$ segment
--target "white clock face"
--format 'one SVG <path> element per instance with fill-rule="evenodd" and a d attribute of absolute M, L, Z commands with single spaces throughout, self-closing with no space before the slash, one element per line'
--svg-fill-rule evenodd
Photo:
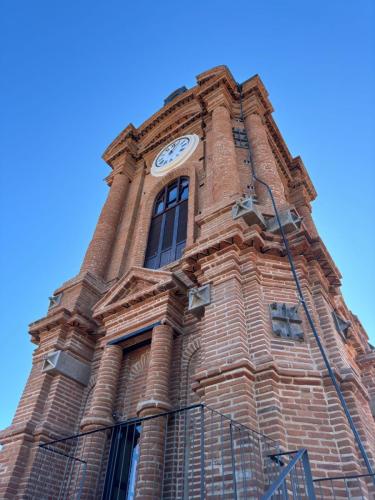
<path fill-rule="evenodd" d="M 153 162 L 151 170 L 152 175 L 156 176 L 160 176 L 184 162 L 194 151 L 199 141 L 199 137 L 195 134 L 191 135 L 186 135 L 174 140 L 162 149 L 156 157 Z"/>

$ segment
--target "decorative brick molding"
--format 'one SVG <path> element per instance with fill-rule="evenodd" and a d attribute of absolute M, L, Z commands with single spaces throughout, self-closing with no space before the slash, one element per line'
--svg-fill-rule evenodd
<path fill-rule="evenodd" d="M 201 402 L 275 439 L 288 450 L 308 446 L 314 477 L 363 470 L 353 438 L 309 326 L 297 306 L 295 286 L 268 191 L 251 178 L 249 150 L 256 175 L 271 186 L 306 299 L 318 331 L 366 446 L 375 458 L 375 429 L 373 403 L 375 396 L 375 353 L 359 320 L 348 309 L 340 293 L 341 277 L 313 222 L 310 206 L 317 194 L 300 157 L 293 158 L 272 116 L 272 107 L 261 79 L 256 74 L 239 86 L 226 66 L 218 66 L 197 76 L 197 85 L 176 97 L 137 128 L 129 124 L 105 151 L 103 157 L 113 171 L 105 178 L 110 190 L 79 274 L 56 289 L 46 316 L 32 323 L 29 330 L 34 344 L 33 367 L 12 424 L 2 434 L 0 498 L 27 498 L 27 487 L 38 474 L 38 463 L 33 450 L 42 441 L 93 430 L 139 416 L 152 417 L 187 404 Z M 186 245 L 180 259 L 157 270 L 143 268 L 155 198 L 164 186 L 182 175 L 189 178 Z M 165 424 L 152 418 L 145 421 L 140 440 L 140 456 L 136 495 L 140 498 L 160 498 Z M 109 443 L 104 432 L 90 436 L 80 458 L 88 464 L 82 498 L 92 496 L 105 476 Z M 150 175 L 150 166 L 164 145 L 185 134 L 197 134 L 200 142 L 191 157 L 161 178 Z M 90 382 L 86 370 L 80 371 L 80 362 L 90 369 Z"/>

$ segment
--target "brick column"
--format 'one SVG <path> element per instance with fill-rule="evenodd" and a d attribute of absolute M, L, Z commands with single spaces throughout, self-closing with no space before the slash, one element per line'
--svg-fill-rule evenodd
<path fill-rule="evenodd" d="M 128 188 L 130 177 L 120 170 L 115 172 L 109 193 L 100 215 L 94 234 L 87 251 L 80 271 L 90 271 L 99 276 L 104 277 L 106 269 L 111 253 L 125 198 Z"/>
<path fill-rule="evenodd" d="M 172 328 L 167 325 L 160 325 L 153 328 L 150 358 L 145 396 L 144 400 L 140 402 L 137 409 L 140 417 L 144 417 L 161 413 L 170 409 L 169 390 L 170 369 L 172 352 L 173 334 Z M 164 440 L 166 428 L 166 422 L 165 417 L 158 417 L 143 422 L 140 446 L 140 454 L 137 477 L 136 499 L 149 500 L 161 497 L 161 490 L 163 478 L 164 448 Z"/>
<path fill-rule="evenodd" d="M 202 347 L 202 362 L 201 369 L 194 377 L 200 384 L 199 393 L 203 401 L 209 406 L 226 414 L 230 413 L 231 417 L 252 428 L 256 428 L 254 388 L 248 344 L 248 333 L 246 327 L 246 316 L 243 292 L 241 267 L 236 251 L 229 251 L 216 260 L 216 266 L 202 264 L 202 282 L 211 283 L 211 304 L 205 307 L 205 312 L 202 321 L 201 341 Z"/>
<path fill-rule="evenodd" d="M 82 419 L 81 426 L 82 433 L 113 424 L 113 406 L 116 394 L 118 381 L 122 359 L 122 348 L 117 345 L 107 345 L 104 349 L 93 394 L 92 401 L 88 415 Z M 110 441 L 111 431 L 100 431 L 86 436 L 82 445 L 84 451 L 83 458 L 87 463 L 86 479 L 83 488 L 83 498 L 95 500 L 98 494 L 98 483 L 100 475 L 103 471 L 103 458 L 108 450 Z"/>
<path fill-rule="evenodd" d="M 294 188 L 291 194 L 291 201 L 295 206 L 299 214 L 303 218 L 303 222 L 309 234 L 312 238 L 316 238 L 319 236 L 314 222 L 312 216 L 311 211 L 311 206 L 306 190 L 302 184 Z"/>
<path fill-rule="evenodd" d="M 261 116 L 256 112 L 251 111 L 245 120 L 245 124 L 250 145 L 254 167 L 257 176 L 269 185 L 272 190 L 278 208 L 287 208 L 287 202 L 285 196 L 284 187 L 278 171 L 277 165 L 270 145 L 268 141 L 267 132 Z M 272 204 L 266 187 L 256 181 L 255 185 L 259 203 L 271 214 L 273 214 Z"/>
<path fill-rule="evenodd" d="M 235 147 L 233 138 L 231 117 L 229 111 L 225 106 L 221 105 L 212 110 L 212 165 L 213 171 L 211 174 L 212 193 L 214 204 L 224 200 L 229 201 L 239 196 L 241 192 L 238 169 L 237 167 Z"/>
<path fill-rule="evenodd" d="M 104 349 L 100 364 L 97 380 L 93 393 L 89 414 L 82 420 L 81 428 L 85 428 L 88 426 L 96 426 L 94 427 L 107 426 L 113 424 L 113 405 L 116 393 L 119 374 L 121 366 L 122 356 L 122 348 L 118 345 L 107 345 Z"/>

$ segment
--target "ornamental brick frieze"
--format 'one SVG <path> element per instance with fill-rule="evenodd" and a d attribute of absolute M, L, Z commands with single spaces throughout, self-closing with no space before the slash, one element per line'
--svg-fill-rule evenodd
<path fill-rule="evenodd" d="M 200 131 L 201 116 L 201 112 L 199 111 L 184 116 L 184 119 L 177 125 L 167 127 L 166 129 L 159 133 L 157 137 L 153 138 L 151 142 L 143 147 L 143 149 L 140 149 L 140 154 L 145 156 L 159 148 L 164 144 L 176 137 L 183 134 L 189 126 L 190 129 L 194 124 L 199 129 L 196 131 Z"/>
<path fill-rule="evenodd" d="M 233 245 L 238 248 L 245 248 L 244 241 L 245 237 L 250 240 L 245 223 L 234 223 L 233 222 L 224 230 L 217 230 L 208 236 L 197 239 L 194 244 L 189 247 L 186 247 L 184 254 L 184 259 L 192 259 L 196 260 L 201 258 L 206 257 Z M 263 240 L 258 231 L 253 231 L 251 235 L 251 240 L 257 240 L 260 246 Z M 228 218 L 231 219 L 231 203 L 228 207 Z"/>
<path fill-rule="evenodd" d="M 132 125 L 134 124 L 129 124 L 106 149 L 102 156 L 104 160 L 111 164 L 111 158 L 116 157 L 123 148 L 126 142 L 135 142 L 138 140 L 138 136 L 137 129 Z"/>
<path fill-rule="evenodd" d="M 132 267 L 104 296 L 95 306 L 93 310 L 93 317 L 103 319 L 106 315 L 111 315 L 119 311 L 138 305 L 147 300 L 156 300 L 156 297 L 167 292 L 174 292 L 182 296 L 185 295 L 186 287 L 182 281 L 173 273 L 169 271 L 154 270 L 136 267 Z"/>
<path fill-rule="evenodd" d="M 59 335 L 66 335 L 69 330 L 73 328 L 79 330 L 84 335 L 89 335 L 94 333 L 97 328 L 97 323 L 93 320 L 79 313 L 73 313 L 66 309 L 61 307 L 59 307 L 47 316 L 30 324 L 29 327 L 29 332 L 32 337 L 33 342 L 39 343 L 42 337 L 53 331 L 59 332 Z"/>
<path fill-rule="evenodd" d="M 217 255 L 214 262 L 210 259 L 200 259 L 200 267 L 202 274 L 200 278 L 201 284 L 211 282 L 219 283 L 229 278 L 235 278 L 240 281 L 242 280 L 241 273 L 241 260 L 239 250 L 234 247 L 227 248 L 219 255 Z"/>
<path fill-rule="evenodd" d="M 319 264 L 331 286 L 337 287 L 341 286 L 341 275 L 333 261 L 333 260 L 327 249 L 321 239 L 319 237 L 319 240 L 313 241 L 305 253 L 305 257 L 308 261 L 313 260 L 317 261 Z"/>

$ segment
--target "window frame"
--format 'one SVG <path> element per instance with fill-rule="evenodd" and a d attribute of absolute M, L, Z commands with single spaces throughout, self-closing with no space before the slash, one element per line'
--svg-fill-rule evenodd
<path fill-rule="evenodd" d="M 181 207 L 186 204 L 185 210 L 188 211 L 190 184 L 190 179 L 186 176 L 181 176 L 166 184 L 163 188 L 156 196 L 153 205 L 150 225 L 148 235 L 144 263 L 144 267 L 152 269 L 158 269 L 178 260 L 182 256 L 177 254 L 185 248 L 187 239 L 188 217 L 186 213 L 186 223 L 185 238 L 177 242 L 177 237 L 181 222 Z M 160 228 L 157 247 L 157 252 L 151 255 L 149 254 L 150 242 L 150 238 L 153 227 L 157 218 L 161 218 Z M 171 233 L 165 234 L 167 218 L 167 214 L 174 210 L 173 221 L 173 228 Z M 175 186 L 177 189 L 177 198 L 168 207 L 168 195 Z M 171 238 L 171 245 L 163 250 L 163 246 L 168 236 Z M 167 262 L 163 262 L 163 255 L 168 252 L 172 252 L 172 257 L 167 258 Z M 159 213 L 157 212 L 159 203 L 162 202 L 163 209 Z M 187 196 L 182 199 L 182 195 L 185 189 L 187 189 Z M 184 248 L 179 248 L 182 243 Z"/>

